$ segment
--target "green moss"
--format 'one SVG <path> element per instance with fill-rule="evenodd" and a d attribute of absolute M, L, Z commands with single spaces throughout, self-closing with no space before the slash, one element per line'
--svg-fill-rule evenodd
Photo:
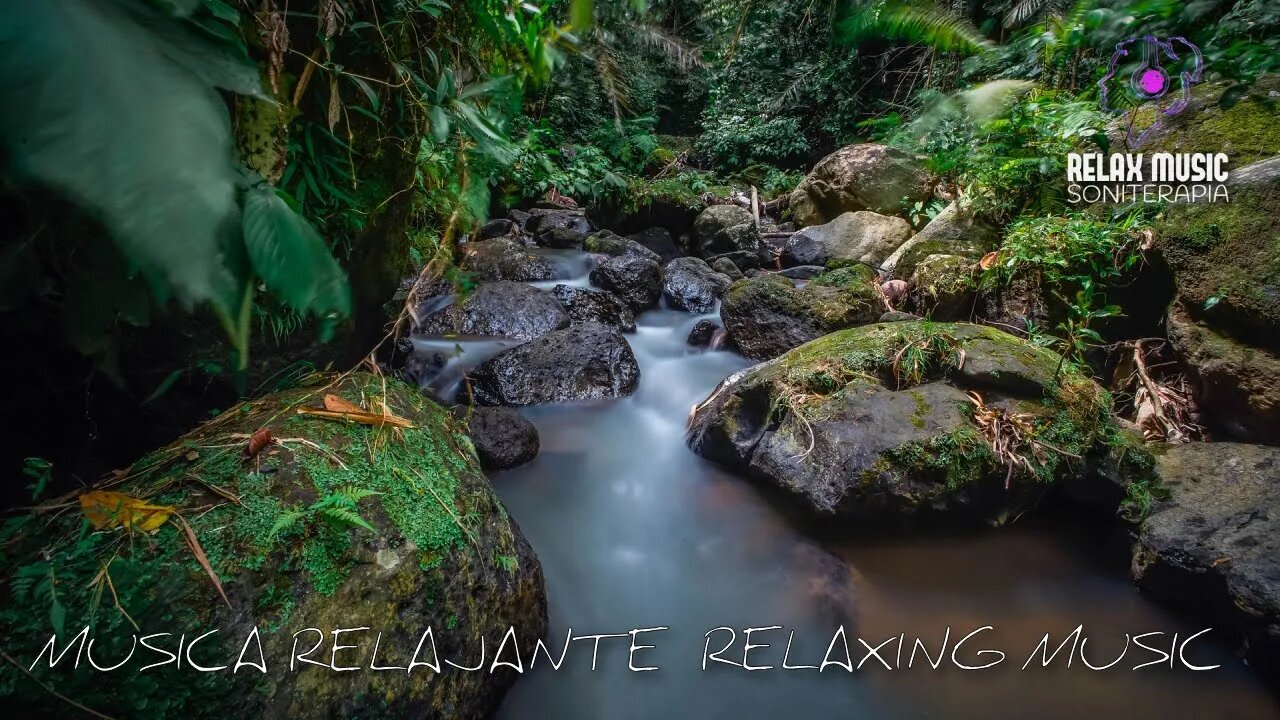
<path fill-rule="evenodd" d="M 929 415 L 931 408 L 923 394 L 917 391 L 911 391 L 911 395 L 915 403 L 915 410 L 911 417 L 911 421 L 914 426 L 921 429 L 925 428 L 925 418 Z"/>
<path fill-rule="evenodd" d="M 1280 123 L 1276 123 L 1277 103 L 1268 95 L 1280 89 L 1280 77 L 1273 75 L 1261 77 L 1241 101 L 1226 109 L 1218 106 L 1218 100 L 1229 85 L 1221 83 L 1196 85 L 1193 89 L 1193 111 L 1181 114 L 1170 123 L 1167 130 L 1152 134 L 1142 148 L 1143 153 L 1168 152 L 1224 152 L 1229 155 L 1233 169 L 1273 156 L 1280 147 Z M 1153 118 L 1152 109 L 1143 107 L 1134 123 L 1139 127 L 1147 127 Z"/>
<path fill-rule="evenodd" d="M 937 478 L 950 490 L 955 490 L 988 477 L 999 471 L 999 464 L 982 437 L 973 428 L 962 426 L 950 432 L 939 435 L 922 442 L 910 443 L 887 453 L 888 458 L 910 476 L 918 478 L 932 477 Z"/>

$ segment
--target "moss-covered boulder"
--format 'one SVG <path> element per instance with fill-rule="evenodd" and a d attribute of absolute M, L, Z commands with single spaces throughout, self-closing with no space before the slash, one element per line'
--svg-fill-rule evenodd
<path fill-rule="evenodd" d="M 751 213 L 745 209 L 736 205 L 713 205 L 702 211 L 695 221 L 693 228 L 693 241 L 697 256 L 707 259 L 727 253 L 741 252 L 754 254 L 759 252 L 760 240 L 760 232 Z"/>
<path fill-rule="evenodd" d="M 930 255 L 917 264 L 911 279 L 906 305 L 912 312 L 935 320 L 946 321 L 968 319 L 972 312 L 977 288 L 977 266 L 972 259 L 954 255 Z"/>
<path fill-rule="evenodd" d="M 968 208 L 952 202 L 936 216 L 917 234 L 898 247 L 882 264 L 884 269 L 903 279 L 910 278 L 919 262 L 932 255 L 941 254 L 977 259 L 999 246 L 1000 238 L 998 229 L 988 221 Z"/>
<path fill-rule="evenodd" d="M 736 282 L 730 286 L 721 304 L 720 314 L 723 324 L 743 354 L 752 359 L 770 359 L 802 344 L 839 329 L 874 322 L 885 309 L 876 289 L 874 272 L 863 264 L 824 272 L 799 286 L 790 279 L 772 274 L 763 274 Z"/>
<path fill-rule="evenodd" d="M 1110 396 L 1053 353 L 990 327 L 916 321 L 876 324 L 835 332 L 726 379 L 694 413 L 688 442 L 696 452 L 785 493 L 814 518 L 832 520 L 850 529 L 947 524 L 1001 523 L 1031 507 L 1056 480 L 1084 471 L 1093 458 L 1105 456 L 1113 434 Z M 991 449 L 992 427 L 982 427 L 988 413 L 1002 414 L 1002 437 L 1022 436 L 1010 446 L 1015 457 L 1000 457 Z M 977 392 L 983 404 L 980 408 L 967 391 Z"/>
<path fill-rule="evenodd" d="M 172 511 L 145 509 L 119 514 L 117 505 L 70 496 L 8 521 L 4 525 L 0 617 L 7 651 L 34 674 L 35 681 L 8 665 L 0 673 L 0 689 L 10 713 L 21 717 L 64 717 L 69 706 L 37 684 L 112 717 L 265 718 L 486 717 L 517 675 L 510 670 L 487 671 L 510 626 L 524 654 L 546 628 L 546 601 L 541 565 L 481 473 L 473 449 L 450 414 L 406 384 L 360 374 L 239 404 L 100 486 Z M 405 418 L 413 427 L 377 427 L 299 413 L 300 408 L 321 408 L 326 394 Z M 54 668 L 39 653 L 55 632 L 59 649 L 74 646 Z M 457 670 L 445 661 L 475 667 L 483 638 L 488 655 L 483 673 Z M 407 669 L 427 628 L 433 635 L 415 659 L 440 666 Z M 180 654 L 181 660 L 142 671 L 168 658 L 141 643 Z M 75 650 L 74 636 L 88 625 L 92 644 Z M 109 518 L 128 514 L 131 525 L 111 528 Z M 290 660 L 319 643 L 306 657 L 328 668 Z M 265 674 L 247 665 L 234 670 L 238 661 L 265 664 Z M 228 668 L 210 672 L 196 671 L 190 663 Z M 103 667 L 125 664 L 110 674 L 93 669 Z M 208 571 L 220 580 L 223 598 Z"/>
<path fill-rule="evenodd" d="M 928 199 L 932 190 L 930 179 L 919 160 L 907 152 L 883 144 L 863 143 L 845 146 L 819 161 L 789 197 L 789 205 L 793 218 L 802 226 L 819 225 L 830 221 L 845 212 L 866 210 L 889 215 L 901 213 L 906 205 Z"/>
<path fill-rule="evenodd" d="M 780 255 L 782 266 L 824 265 L 833 260 L 848 260 L 879 264 L 910 238 L 913 233 L 911 226 L 902 218 L 865 211 L 844 213 L 827 223 L 802 229 L 788 238 Z"/>
<path fill-rule="evenodd" d="M 1194 443 L 1171 447 L 1157 458 L 1157 470 L 1170 497 L 1155 504 L 1142 528 L 1133 558 L 1134 577 L 1143 590 L 1214 628 L 1216 635 L 1234 640 L 1253 668 L 1272 682 L 1280 681 L 1280 536 L 1275 529 L 1280 512 L 1280 448 L 1232 443 Z"/>
<path fill-rule="evenodd" d="M 1280 321 L 1280 178 L 1231 188 L 1231 202 L 1184 204 L 1170 208 L 1156 226 L 1158 254 L 1171 271 L 1176 285 L 1177 306 L 1171 313 L 1171 336 L 1199 390 L 1199 399 L 1217 429 L 1234 439 L 1280 444 Z"/>
<path fill-rule="evenodd" d="M 1261 78 L 1236 103 L 1219 103 L 1225 93 L 1232 88 L 1232 83 L 1204 83 L 1193 86 L 1190 101 L 1186 109 L 1172 117 L 1162 116 L 1161 127 L 1147 132 L 1140 146 L 1132 149 L 1149 157 L 1156 152 L 1183 153 L 1198 152 L 1227 153 L 1234 169 L 1274 155 L 1280 150 L 1280 124 L 1277 120 L 1275 93 L 1280 92 L 1280 76 L 1270 75 Z M 1155 122 L 1157 109 L 1152 102 L 1115 119 L 1107 128 L 1111 149 L 1116 152 L 1128 152 L 1126 136 L 1131 130 L 1135 137 Z"/>

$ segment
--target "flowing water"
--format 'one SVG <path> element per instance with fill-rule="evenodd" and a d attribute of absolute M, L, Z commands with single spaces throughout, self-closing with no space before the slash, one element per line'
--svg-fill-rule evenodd
<path fill-rule="evenodd" d="M 558 671 L 543 659 L 512 688 L 498 713 L 498 718 L 879 718 L 1278 718 L 1280 707 L 1245 668 L 1214 642 L 1197 641 L 1187 649 L 1188 662 L 1224 666 L 1208 672 L 1132 667 L 1156 656 L 1132 652 L 1112 670 L 1095 672 L 1081 666 L 1019 669 L 1045 632 L 1059 638 L 1084 623 L 1091 662 L 1100 665 L 1120 654 L 1125 635 L 1159 631 L 1184 637 L 1200 629 L 1176 620 L 1140 596 L 1111 556 L 1099 557 L 1100 540 L 1084 531 L 1018 526 L 961 537 L 819 544 L 750 485 L 695 456 L 683 443 L 687 415 L 723 377 L 750 364 L 734 353 L 695 350 L 683 342 L 698 316 L 661 309 L 641 314 L 629 339 L 641 367 L 641 385 L 632 397 L 609 401 L 523 409 L 540 431 L 542 451 L 532 463 L 493 476 L 494 485 L 537 552 L 545 570 L 550 609 L 548 644 L 557 658 L 566 635 L 614 634 L 642 628 L 669 628 L 636 636 L 636 667 L 658 666 L 658 671 L 629 671 L 630 637 L 601 639 L 594 671 L 590 640 L 575 641 Z M 832 665 L 826 671 L 781 669 L 785 655 L 788 665 L 820 665 L 839 625 L 844 625 L 854 664 L 866 654 L 857 637 L 875 645 L 905 632 L 903 659 L 883 650 L 892 672 L 871 661 L 853 674 Z M 916 636 L 934 657 L 950 626 L 949 650 L 961 636 L 984 625 L 995 626 L 968 644 L 960 662 L 978 664 L 971 651 L 1001 648 L 1008 658 L 993 670 L 965 672 L 948 662 L 933 671 L 922 656 L 904 667 Z M 736 643 L 721 657 L 743 662 L 743 628 L 781 627 L 753 635 L 749 663 L 776 669 L 752 672 L 712 662 L 703 670 L 704 648 L 716 651 L 730 638 L 721 627 L 737 628 Z M 451 377 L 497 351 L 491 342 L 461 345 Z"/>

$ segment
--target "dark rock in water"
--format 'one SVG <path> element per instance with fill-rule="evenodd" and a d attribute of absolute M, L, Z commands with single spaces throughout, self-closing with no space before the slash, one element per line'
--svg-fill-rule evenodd
<path fill-rule="evenodd" d="M 1232 443 L 1195 443 L 1172 446 L 1157 457 L 1157 472 L 1171 497 L 1154 505 L 1141 530 L 1133 561 L 1134 576 L 1142 590 L 1214 627 L 1215 635 L 1236 640 L 1251 666 L 1272 683 L 1280 682 L 1280 532 L 1276 532 L 1280 511 L 1280 448 Z"/>
<path fill-rule="evenodd" d="M 536 244 L 543 247 L 558 249 L 581 249 L 586 235 L 573 228 L 565 227 L 555 227 L 539 232 L 535 237 Z"/>
<path fill-rule="evenodd" d="M 861 261 L 879 265 L 912 236 L 912 228 L 904 219 L 865 211 L 843 213 L 828 223 L 807 227 L 791 236 L 786 243 L 780 258 L 784 266 L 807 265 L 824 265 L 833 260 Z"/>
<path fill-rule="evenodd" d="M 632 233 L 628 237 L 656 253 L 661 258 L 661 262 L 666 263 L 685 254 L 674 240 L 671 234 L 665 227 L 652 227 L 636 233 Z"/>
<path fill-rule="evenodd" d="M 618 328 L 625 332 L 631 332 L 636 329 L 633 312 L 627 304 L 611 292 L 595 289 L 570 286 L 561 284 L 554 287 L 552 291 L 553 296 L 563 305 L 574 323 L 592 322 Z"/>
<path fill-rule="evenodd" d="M 636 257 L 648 260 L 656 264 L 661 264 L 661 256 L 632 239 L 621 237 L 607 230 L 601 230 L 585 238 L 582 248 L 589 252 L 607 255 L 612 257 L 623 256 Z"/>
<path fill-rule="evenodd" d="M 481 241 L 504 238 L 519 240 L 522 235 L 519 225 L 511 220 L 505 219 L 495 219 L 484 224 L 475 234 L 474 241 Z"/>
<path fill-rule="evenodd" d="M 909 312 L 895 311 L 889 311 L 884 313 L 879 317 L 878 322 L 882 323 L 901 322 L 915 321 L 920 319 L 920 317 Z"/>
<path fill-rule="evenodd" d="M 528 212 L 517 209 L 508 210 L 508 218 L 512 221 L 523 231 L 533 216 Z"/>
<path fill-rule="evenodd" d="M 662 293 L 671 308 L 696 313 L 706 313 L 712 311 L 731 283 L 728 277 L 715 271 L 704 261 L 698 258 L 685 257 L 673 260 L 667 264 L 663 271 Z"/>
<path fill-rule="evenodd" d="M 499 406 L 459 406 L 454 409 L 454 415 L 466 424 L 467 433 L 475 447 L 481 467 L 487 471 L 492 471 L 512 468 L 530 461 L 536 457 L 540 448 L 539 436 L 535 425 L 513 408 Z"/>
<path fill-rule="evenodd" d="M 710 345 L 717 332 L 721 330 L 720 326 L 711 320 L 704 319 L 699 321 L 693 326 L 687 338 L 687 344 L 697 347 L 706 347 Z"/>
<path fill-rule="evenodd" d="M 589 277 L 592 284 L 616 294 L 628 304 L 634 312 L 641 312 L 655 306 L 661 294 L 660 268 L 657 263 L 641 257 L 623 255 L 610 258 L 592 270 Z"/>
<path fill-rule="evenodd" d="M 797 288 L 790 279 L 771 274 L 738 281 L 729 288 L 721 305 L 720 316 L 731 337 L 745 356 L 755 359 L 767 359 L 839 329 L 874 322 L 884 310 L 874 283 L 874 273 L 863 265 L 824 273 L 814 278 L 803 288 Z"/>
<path fill-rule="evenodd" d="M 1110 434 L 1110 398 L 1095 384 L 1072 368 L 1057 378 L 1058 355 L 992 328 L 959 324 L 904 322 L 870 325 L 837 331 L 727 378 L 693 416 L 688 442 L 697 453 L 787 493 L 816 519 L 839 519 L 846 529 L 1003 523 L 1031 507 L 1050 484 L 1080 470 L 1067 454 L 1086 458 L 1105 449 Z M 988 406 L 1025 414 L 1038 430 L 1038 437 L 1062 450 L 1035 455 L 1034 473 L 1021 469 L 1011 477 L 964 409 L 973 406 L 964 391 L 978 386 Z M 935 348 L 911 370 L 904 370 L 900 353 L 905 347 Z M 1044 381 L 1031 388 L 1024 383 L 1032 376 Z M 956 374 L 972 362 L 973 376 Z"/>
<path fill-rule="evenodd" d="M 709 259 L 722 254 L 741 251 L 757 254 L 760 242 L 760 233 L 750 212 L 735 205 L 712 205 L 700 214 L 694 224 L 694 246 L 698 256 Z"/>
<path fill-rule="evenodd" d="M 727 276 L 732 281 L 743 279 L 745 276 L 735 263 L 727 257 L 720 256 L 716 258 L 710 263 L 710 267 L 714 270 Z"/>
<path fill-rule="evenodd" d="M 531 216 L 525 228 L 527 232 L 536 236 L 556 228 L 570 229 L 584 236 L 592 232 L 593 228 L 591 223 L 581 210 L 547 209 L 536 208 L 530 211 Z"/>
<path fill-rule="evenodd" d="M 422 397 L 416 387 L 364 373 L 320 379 L 318 385 L 270 394 L 242 403 L 157 452 L 113 482 L 109 489 L 183 508 L 203 508 L 128 541 L 124 530 L 82 533 L 83 513 L 42 514 L 6 528 L 4 586 L 10 593 L 15 578 L 32 575 L 42 551 L 58 558 L 58 596 L 68 629 L 94 625 L 93 653 L 114 663 L 128 657 L 134 635 L 120 612 L 107 617 L 95 592 L 103 563 L 108 561 L 121 604 L 143 624 L 217 632 L 194 654 L 208 665 L 238 652 L 255 629 L 301 622 L 324 629 L 373 626 L 383 633 L 383 651 L 397 637 L 403 664 L 426 627 L 449 628 L 440 652 L 462 652 L 474 637 L 496 644 L 511 627 L 519 648 L 531 647 L 547 630 L 546 594 L 541 564 L 483 474 L 458 423 L 445 409 Z M 31 681 L 6 688 L 5 703 L 14 717 L 67 717 L 67 697 L 95 705 L 119 717 L 252 717 L 257 718 L 444 717 L 477 720 L 491 716 L 518 672 L 446 672 L 389 684 L 375 672 L 288 673 L 292 643 L 264 632 L 261 661 L 277 671 L 270 680 L 225 672 L 138 672 L 140 657 L 114 675 L 106 705 L 101 674 L 33 668 L 42 683 L 56 683 L 58 698 Z M 379 410 L 383 407 L 412 423 L 374 447 L 367 426 L 298 415 L 298 407 L 319 407 L 326 393 Z M 253 459 L 254 472 L 238 459 L 240 448 L 225 448 L 227 433 L 246 437 L 265 429 L 275 437 L 308 441 L 266 445 Z M 6 625 L 7 644 L 33 654 L 49 639 L 48 621 Z M 228 600 L 225 605 L 209 576 L 197 566 L 183 532 L 186 527 L 200 542 Z M 348 522 L 306 508 L 324 499 L 344 496 Z M 229 503 L 208 488 L 233 488 L 242 503 Z M 376 634 L 357 632 L 346 639 L 369 649 Z M 200 705 L 177 708 L 174 699 L 200 697 Z M 302 513 L 291 521 L 284 515 L 293 507 Z M 363 651 L 350 650 L 353 666 Z M 245 657 L 258 661 L 257 645 Z"/>
<path fill-rule="evenodd" d="M 464 300 L 447 305 L 424 317 L 417 330 L 420 334 L 433 335 L 463 334 L 468 335 L 497 336 L 528 340 L 569 325 L 570 317 L 558 301 L 552 295 L 527 284 L 507 281 L 482 282 Z"/>
<path fill-rule="evenodd" d="M 928 174 L 918 159 L 907 152 L 881 144 L 864 143 L 845 146 L 819 161 L 789 197 L 789 207 L 795 220 L 805 226 L 818 225 L 832 220 L 845 212 L 866 210 L 887 214 L 899 212 L 905 198 L 908 203 L 922 201 L 930 196 L 932 189 Z"/>
<path fill-rule="evenodd" d="M 482 278 L 490 280 L 506 280 L 526 282 L 556 279 L 559 271 L 553 262 L 508 239 L 501 238 L 480 242 L 463 243 L 459 248 L 463 255 L 460 265 L 462 269 L 474 272 Z"/>
<path fill-rule="evenodd" d="M 779 276 L 799 280 L 808 280 L 826 271 L 826 268 L 821 265 L 800 265 L 782 269 L 774 274 Z"/>
<path fill-rule="evenodd" d="M 582 323 L 560 330 L 502 352 L 478 366 L 471 374 L 471 391 L 476 402 L 487 405 L 531 405 L 625 396 L 634 392 L 639 383 L 640 369 L 626 339 L 617 329 L 594 323 Z"/>
<path fill-rule="evenodd" d="M 754 269 L 762 267 L 762 258 L 759 251 L 751 250 L 743 250 L 724 253 L 707 258 L 707 263 L 712 264 L 721 260 L 727 260 L 733 263 L 737 267 L 745 271 L 749 269 Z"/>

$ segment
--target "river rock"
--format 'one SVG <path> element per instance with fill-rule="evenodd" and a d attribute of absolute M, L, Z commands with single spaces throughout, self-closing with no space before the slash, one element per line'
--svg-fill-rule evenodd
<path fill-rule="evenodd" d="M 723 274 L 732 281 L 743 279 L 745 276 L 739 268 L 731 259 L 722 256 L 716 258 L 710 262 L 710 267 L 717 272 Z"/>
<path fill-rule="evenodd" d="M 632 233 L 628 237 L 657 254 L 661 259 L 662 264 L 668 262 L 685 254 L 677 244 L 668 230 L 663 227 L 651 227 L 636 233 Z"/>
<path fill-rule="evenodd" d="M 634 312 L 639 313 L 656 305 L 661 294 L 662 289 L 659 265 L 651 260 L 633 255 L 623 255 L 610 258 L 592 270 L 589 276 L 591 283 L 615 294 L 628 304 Z"/>
<path fill-rule="evenodd" d="M 569 229 L 584 236 L 594 231 L 592 225 L 581 210 L 553 209 L 535 208 L 530 211 L 531 216 L 525 228 L 526 231 L 534 236 L 558 228 Z"/>
<path fill-rule="evenodd" d="M 722 328 L 712 320 L 704 319 L 698 321 L 691 330 L 686 340 L 687 344 L 696 347 L 709 347 L 716 333 Z"/>
<path fill-rule="evenodd" d="M 606 291 L 560 284 L 555 286 L 552 291 L 553 296 L 565 307 L 572 321 L 576 323 L 593 322 L 618 328 L 624 332 L 631 332 L 636 329 L 633 312 L 628 305 L 614 294 Z"/>
<path fill-rule="evenodd" d="M 1191 443 L 1171 447 L 1157 457 L 1157 470 L 1170 499 L 1155 504 L 1142 527 L 1133 560 L 1134 575 L 1141 589 L 1213 627 L 1217 636 L 1235 639 L 1248 662 L 1270 683 L 1280 682 L 1280 533 L 1276 533 L 1280 515 L 1280 448 L 1232 443 Z"/>
<path fill-rule="evenodd" d="M 995 226 L 971 210 L 953 202 L 936 215 L 921 231 L 899 247 L 881 264 L 884 269 L 903 279 L 910 278 L 919 262 L 930 255 L 941 254 L 977 259 L 997 248 L 1000 242 L 999 233 Z"/>
<path fill-rule="evenodd" d="M 517 241 L 521 241 L 523 237 L 520 226 L 512 220 L 506 219 L 494 219 L 481 226 L 475 234 L 474 241 L 483 241 L 504 238 Z"/>
<path fill-rule="evenodd" d="M 731 283 L 728 277 L 715 271 L 702 259 L 690 257 L 673 259 L 663 270 L 663 280 L 662 293 L 669 306 L 675 309 L 696 313 L 706 313 L 712 311 Z"/>
<path fill-rule="evenodd" d="M 622 237 L 608 230 L 600 230 L 584 239 L 583 248 L 589 252 L 606 255 L 612 257 L 625 256 L 643 258 L 661 266 L 661 256 L 632 239 Z"/>
<path fill-rule="evenodd" d="M 581 249 L 587 235 L 573 228 L 565 227 L 554 227 L 538 233 L 535 237 L 536 244 L 543 247 L 558 249 Z"/>
<path fill-rule="evenodd" d="M 481 467 L 488 472 L 512 468 L 533 460 L 538 454 L 540 447 L 539 434 L 534 424 L 513 408 L 498 406 L 460 406 L 453 412 L 466 427 L 466 431 L 475 447 Z"/>
<path fill-rule="evenodd" d="M 480 283 L 460 302 L 456 301 L 426 316 L 417 330 L 420 334 L 431 335 L 457 334 L 506 337 L 524 340 L 532 339 L 569 325 L 570 316 L 553 295 L 524 283 L 499 281 Z"/>
<path fill-rule="evenodd" d="M 798 265 L 777 271 L 775 275 L 795 280 L 809 280 L 827 271 L 824 265 Z"/>
<path fill-rule="evenodd" d="M 748 270 L 760 268 L 763 260 L 762 253 L 758 250 L 744 250 L 740 251 L 734 251 L 712 256 L 706 259 L 709 264 L 713 265 L 723 260 L 731 262 L 737 267 L 743 270 L 745 275 Z"/>
<path fill-rule="evenodd" d="M 693 233 L 695 250 L 700 257 L 709 259 L 729 252 L 741 252 L 759 254 L 760 234 L 753 217 L 749 211 L 736 205 L 713 205 L 704 210 L 695 221 Z"/>
<path fill-rule="evenodd" d="M 843 213 L 828 223 L 805 228 L 790 236 L 783 248 L 781 260 L 784 267 L 800 265 L 824 265 L 833 260 L 848 260 L 865 262 L 877 265 L 887 258 L 913 235 L 911 227 L 904 219 L 865 211 Z"/>
<path fill-rule="evenodd" d="M 743 355 L 755 359 L 773 358 L 797 346 L 839 329 L 874 322 L 884 309 L 874 285 L 874 273 L 863 265 L 820 274 L 800 289 L 789 279 L 775 275 L 763 275 L 736 282 L 729 288 L 721 305 L 720 315 L 725 327 Z"/>
<path fill-rule="evenodd" d="M 482 642 L 495 648 L 511 626 L 522 652 L 547 632 L 546 597 L 541 565 L 477 464 L 471 444 L 448 412 L 399 381 L 360 373 L 319 379 L 314 386 L 275 393 L 240 403 L 114 478 L 108 490 L 178 508 L 183 520 L 171 516 L 149 533 L 117 527 L 83 532 L 84 512 L 43 513 L 6 525 L 0 620 L 11 652 L 34 655 L 57 628 L 60 644 L 92 623 L 93 656 L 100 662 L 125 660 L 137 635 L 176 633 L 152 643 L 178 651 L 177 633 L 207 634 L 191 657 L 211 666 L 261 658 L 272 672 L 139 672 L 141 655 L 112 675 L 108 692 L 99 673 L 69 671 L 70 656 L 54 670 L 38 663 L 30 670 L 56 697 L 33 681 L 14 682 L 6 691 L 6 706 L 14 717 L 66 717 L 69 699 L 111 717 L 456 717 L 477 720 L 490 716 L 519 675 L 514 670 L 401 674 L 393 684 L 377 672 L 289 672 L 293 634 L 308 628 L 376 628 L 344 634 L 337 664 L 368 669 L 378 631 L 382 633 L 379 664 L 406 664 L 425 628 L 434 628 L 439 658 L 470 656 Z M 393 432 L 298 413 L 297 408 L 320 408 L 326 393 L 402 417 L 411 425 Z M 41 557 L 57 557 L 59 618 L 33 611 L 35 601 L 13 602 L 17 578 L 49 575 Z M 282 442 L 267 444 L 247 460 L 245 439 L 229 447 L 228 437 L 245 438 L 264 430 Z M 188 532 L 199 544 L 227 599 L 192 555 Z M 99 592 L 104 563 L 111 577 L 106 607 Z M 319 641 L 318 633 L 300 633 L 298 652 Z"/>
<path fill-rule="evenodd" d="M 458 247 L 462 255 L 460 267 L 484 279 L 518 281 L 522 282 L 551 280 L 556 278 L 559 271 L 552 261 L 533 252 L 519 243 L 506 238 L 464 243 Z"/>
<path fill-rule="evenodd" d="M 640 370 L 630 346 L 618 329 L 594 323 L 582 323 L 554 332 L 502 352 L 478 366 L 470 375 L 472 395 L 479 404 L 521 406 L 625 396 L 634 392 L 639 382 Z"/>
<path fill-rule="evenodd" d="M 855 144 L 841 148 L 818 162 L 790 196 L 789 205 L 793 218 L 803 226 L 821 225 L 846 212 L 867 210 L 883 214 L 901 214 L 904 205 L 922 201 L 931 196 L 932 186 L 922 164 L 909 153 L 882 144 Z"/>
<path fill-rule="evenodd" d="M 1072 367 L 1057 375 L 1058 355 L 985 326 L 917 321 L 870 325 L 837 331 L 727 378 L 694 413 L 688 441 L 695 452 L 787 494 L 815 519 L 836 520 L 845 529 L 1003 523 L 1032 506 L 1050 483 L 1074 472 L 1065 453 L 1085 458 L 1103 449 L 1109 420 L 1109 396 Z M 965 390 L 978 390 L 989 406 L 1026 414 L 1044 440 L 1059 449 L 1032 454 L 1035 471 L 1009 475 L 965 410 L 972 406 Z M 931 348 L 916 377 L 901 368 L 903 347 Z"/>

